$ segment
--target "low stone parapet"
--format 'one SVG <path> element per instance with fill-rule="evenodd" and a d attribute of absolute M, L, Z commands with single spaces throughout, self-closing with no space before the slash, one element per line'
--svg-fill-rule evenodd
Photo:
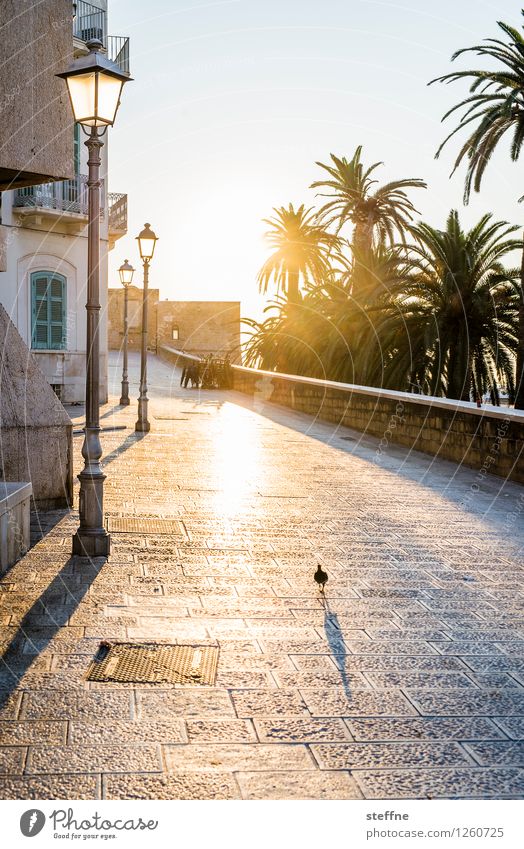
<path fill-rule="evenodd" d="M 479 486 L 485 474 L 494 474 L 524 484 L 524 412 L 502 407 L 478 407 L 467 402 L 370 387 L 265 371 L 232 364 L 233 388 L 253 397 L 254 409 L 262 412 L 265 403 L 277 404 L 374 437 L 379 440 L 376 455 L 378 461 L 387 454 L 389 445 L 397 444 L 479 470 Z M 197 358 L 177 349 L 164 347 L 159 352 L 162 358 L 181 368 Z"/>
<path fill-rule="evenodd" d="M 0 574 L 2 574 L 26 553 L 30 544 L 30 501 L 32 493 L 32 484 L 27 482 L 0 482 Z"/>
<path fill-rule="evenodd" d="M 387 453 L 389 445 L 398 444 L 479 470 L 479 485 L 483 476 L 488 473 L 524 483 L 524 412 L 502 407 L 479 408 L 467 402 L 290 375 L 272 373 L 233 365 L 234 389 L 253 396 L 256 409 L 269 402 L 311 415 L 339 426 L 350 428 L 378 438 L 377 461 Z"/>

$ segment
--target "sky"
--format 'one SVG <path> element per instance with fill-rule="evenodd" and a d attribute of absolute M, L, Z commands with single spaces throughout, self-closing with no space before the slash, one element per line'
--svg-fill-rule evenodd
<path fill-rule="evenodd" d="M 118 266 L 128 257 L 138 270 L 134 282 L 141 282 L 140 263 L 134 238 L 147 220 L 159 237 L 150 275 L 150 286 L 160 288 L 160 297 L 178 300 L 241 300 L 242 315 L 260 318 L 267 299 L 258 294 L 256 275 L 269 252 L 263 237 L 274 206 L 305 203 L 308 208 L 319 202 L 309 185 L 323 174 L 315 162 L 328 162 L 330 153 L 350 158 L 361 143 L 364 163 L 385 162 L 378 175 L 381 182 L 408 177 L 425 178 L 429 189 L 413 191 L 412 197 L 424 221 L 442 227 L 450 208 L 459 208 L 464 223 L 471 226 L 485 211 L 524 227 L 524 205 L 516 202 L 524 192 L 524 162 L 512 164 L 504 148 L 492 159 L 480 193 L 463 209 L 463 171 L 449 178 L 459 141 L 451 142 L 438 161 L 433 157 L 439 144 L 454 125 L 452 120 L 441 125 L 442 114 L 467 93 L 466 83 L 427 86 L 428 81 L 457 67 L 480 67 L 473 55 L 450 64 L 452 52 L 498 34 L 497 19 L 521 27 L 521 3 L 508 0 L 403 0 L 217 0 L 109 0 L 109 34 L 130 36 L 132 83 L 127 84 L 110 142 L 110 191 L 129 193 L 129 231 L 110 254 L 110 286 L 118 286 Z"/>

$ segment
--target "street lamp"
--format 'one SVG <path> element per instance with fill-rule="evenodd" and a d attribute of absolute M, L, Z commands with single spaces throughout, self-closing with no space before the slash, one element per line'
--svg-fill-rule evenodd
<path fill-rule="evenodd" d="M 149 265 L 153 257 L 157 239 L 148 222 L 137 238 L 141 258 L 143 262 L 144 278 L 142 320 L 141 353 L 140 392 L 138 403 L 138 417 L 135 427 L 135 432 L 147 432 L 151 429 L 148 419 L 147 376 L 147 343 L 148 321 L 148 299 Z"/>
<path fill-rule="evenodd" d="M 131 78 L 121 72 L 117 65 L 99 53 L 104 46 L 98 39 L 87 42 L 89 53 L 75 60 L 66 71 L 57 75 L 66 80 L 75 121 L 81 125 L 88 138 L 85 143 L 88 149 L 88 249 L 86 363 L 86 419 L 82 452 L 84 467 L 78 477 L 80 482 L 79 508 L 80 524 L 73 538 L 73 554 L 90 557 L 108 556 L 110 552 L 110 538 L 104 526 L 103 501 L 103 483 L 105 479 L 100 463 L 102 449 L 100 441 L 99 408 L 100 365 L 99 360 L 99 325 L 100 303 L 99 289 L 100 243 L 100 173 L 102 138 L 108 127 L 114 124 L 123 85 Z"/>
<path fill-rule="evenodd" d="M 128 289 L 132 282 L 135 269 L 129 263 L 127 258 L 119 269 L 120 282 L 124 287 L 124 322 L 123 355 L 123 366 L 122 379 L 121 396 L 119 404 L 126 406 L 130 404 L 129 394 L 128 371 Z"/>

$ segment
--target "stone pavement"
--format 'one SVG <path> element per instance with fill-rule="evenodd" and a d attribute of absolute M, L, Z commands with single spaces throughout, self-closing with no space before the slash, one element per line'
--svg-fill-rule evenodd
<path fill-rule="evenodd" d="M 0 797 L 5 798 L 316 798 L 523 798 L 524 792 L 524 621 L 523 598 L 524 488 L 393 446 L 378 455 L 376 441 L 233 393 L 181 390 L 172 368 L 150 357 L 151 434 L 135 436 L 136 400 L 127 410 L 117 407 L 120 374 L 112 359 L 113 399 L 102 414 L 108 516 L 146 515 L 181 519 L 179 535 L 113 534 L 111 559 L 91 564 L 70 557 L 70 539 L 77 522 L 76 513 L 41 516 L 43 539 L 0 581 L 3 666 L 0 670 Z M 85 682 L 86 669 L 101 640 L 177 641 L 221 646 L 215 687 L 107 685 Z M 325 606 L 311 577 L 319 561 L 329 572 Z M 131 379 L 135 397 L 139 359 L 131 356 Z M 79 424 L 82 411 L 71 409 Z"/>

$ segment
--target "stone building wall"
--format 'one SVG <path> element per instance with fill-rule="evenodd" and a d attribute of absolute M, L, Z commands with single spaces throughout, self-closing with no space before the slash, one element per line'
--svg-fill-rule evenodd
<path fill-rule="evenodd" d="M 203 355 L 208 353 L 221 354 L 238 351 L 240 343 L 240 302 L 198 301 L 159 301 L 159 289 L 152 289 L 149 294 L 148 345 L 150 349 L 156 350 L 163 346 L 171 346 L 188 352 Z M 124 291 L 123 289 L 109 289 L 108 308 L 108 342 L 110 350 L 118 350 L 122 347 L 123 334 Z M 139 350 L 140 344 L 142 289 L 132 286 L 129 290 L 129 338 L 128 342 L 130 350 Z"/>
<path fill-rule="evenodd" d="M 125 294 L 123 287 L 119 289 L 108 288 L 108 310 L 107 317 L 108 339 L 108 349 L 113 350 L 120 350 L 123 344 L 124 298 Z M 128 292 L 128 344 L 129 350 L 140 350 L 141 344 L 141 337 L 143 289 L 135 286 L 130 286 Z M 148 332 L 148 348 L 156 350 L 156 307 L 159 297 L 159 289 L 149 289 Z"/>

